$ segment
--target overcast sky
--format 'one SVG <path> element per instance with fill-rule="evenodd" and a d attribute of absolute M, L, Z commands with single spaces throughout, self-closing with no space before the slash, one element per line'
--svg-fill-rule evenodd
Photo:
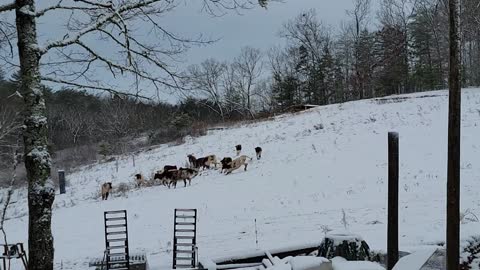
<path fill-rule="evenodd" d="M 284 40 L 277 36 L 282 24 L 309 9 L 314 8 L 320 20 L 333 28 L 338 27 L 341 21 L 347 19 L 346 10 L 352 7 L 353 0 L 286 0 L 282 3 L 271 3 L 266 10 L 259 7 L 249 10 L 244 10 L 241 15 L 231 12 L 221 17 L 213 17 L 201 12 L 199 6 L 195 6 L 189 1 L 188 5 L 182 5 L 166 17 L 166 22 L 170 23 L 170 29 L 174 29 L 180 33 L 191 36 L 200 32 L 212 38 L 220 38 L 219 42 L 203 47 L 192 48 L 184 57 L 184 65 L 198 63 L 210 57 L 220 60 L 231 60 L 239 53 L 241 48 L 245 46 L 251 46 L 266 51 L 273 46 L 283 44 Z"/>
<path fill-rule="evenodd" d="M 242 10 L 240 15 L 233 11 L 221 17 L 213 17 L 201 11 L 200 0 L 185 0 L 173 11 L 165 14 L 162 19 L 165 28 L 175 33 L 188 37 L 195 37 L 200 33 L 213 39 L 220 39 L 215 44 L 199 47 L 194 47 L 182 57 L 183 63 L 178 63 L 180 67 L 198 63 L 208 58 L 215 58 L 219 60 L 231 60 L 239 53 L 241 48 L 245 46 L 252 46 L 266 52 L 271 47 L 284 44 L 284 40 L 278 37 L 278 33 L 284 23 L 305 11 L 312 8 L 316 9 L 318 17 L 325 24 L 338 29 L 340 22 L 347 19 L 346 10 L 352 8 L 354 0 L 283 0 L 283 3 L 270 3 L 267 10 L 259 7 L 248 10 Z M 58 39 L 58 35 L 65 31 L 62 27 L 58 17 L 50 17 L 45 20 L 41 20 L 38 28 L 40 41 L 45 41 L 51 38 Z M 179 99 L 175 95 L 164 94 L 160 97 L 165 101 L 174 102 Z M 51 1 L 45 1 L 40 4 L 47 5 Z M 378 0 L 372 0 L 374 7 Z M 128 81 L 120 83 L 128 85 Z M 104 47 L 99 49 L 110 50 Z M 122 80 L 116 77 L 116 81 Z"/>
<path fill-rule="evenodd" d="M 316 8 L 318 17 L 325 23 L 337 27 L 341 20 L 346 20 L 346 14 L 345 10 L 351 8 L 352 4 L 352 0 L 286 0 L 282 3 L 271 3 L 267 10 L 259 7 L 251 10 L 243 10 L 241 16 L 232 12 L 222 17 L 217 18 L 213 18 L 204 13 L 199 13 L 198 6 L 195 10 L 191 5 L 179 7 L 176 11 L 169 15 L 169 23 L 178 26 L 178 31 L 187 34 L 202 32 L 214 38 L 221 38 L 221 40 L 214 44 L 207 47 L 195 48 L 190 51 L 187 58 L 189 62 L 198 62 L 209 57 L 214 57 L 220 59 L 232 59 L 240 50 L 240 48 L 247 45 L 265 50 L 273 46 L 283 42 L 278 36 L 278 32 L 284 22 L 295 17 L 302 12 L 311 8 Z"/>

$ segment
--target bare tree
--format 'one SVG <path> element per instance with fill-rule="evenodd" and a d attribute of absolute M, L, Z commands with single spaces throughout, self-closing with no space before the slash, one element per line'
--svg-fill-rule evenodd
<path fill-rule="evenodd" d="M 260 79 L 258 83 L 256 85 L 254 89 L 254 93 L 256 106 L 255 107 L 263 112 L 267 112 L 271 111 L 272 107 L 272 87 L 270 79 Z"/>
<path fill-rule="evenodd" d="M 69 134 L 71 142 L 75 145 L 77 144 L 80 137 L 86 135 L 90 134 L 94 128 L 94 121 L 88 118 L 88 116 L 78 108 L 70 107 L 67 109 L 65 108 L 61 113 L 61 124 L 65 127 Z"/>
<path fill-rule="evenodd" d="M 191 90 L 198 94 L 206 96 L 207 100 L 211 102 L 215 107 L 210 106 L 207 102 L 205 105 L 218 114 L 224 120 L 224 108 L 222 98 L 223 94 L 222 79 L 226 70 L 226 64 L 213 59 L 207 59 L 199 65 L 193 65 L 188 68 L 188 74 L 186 77 L 187 84 Z"/>
<path fill-rule="evenodd" d="M 323 74 L 322 65 L 324 58 L 324 48 L 330 47 L 331 39 L 330 29 L 326 27 L 318 18 L 314 9 L 303 12 L 302 13 L 284 25 L 280 34 L 287 40 L 287 43 L 291 50 L 298 50 L 299 60 L 295 65 L 303 96 L 303 102 L 318 104 L 324 104 L 328 103 L 328 92 L 321 88 Z M 333 92 L 333 89 L 328 90 Z"/>
<path fill-rule="evenodd" d="M 134 109 L 132 106 L 123 100 L 116 98 L 108 102 L 108 105 L 101 107 L 101 114 L 98 118 L 99 120 L 96 126 L 107 136 L 112 139 L 117 139 L 132 135 L 134 131 L 131 126 L 131 121 L 135 114 Z"/>
<path fill-rule="evenodd" d="M 0 147 L 10 146 L 10 142 L 9 138 L 13 135 L 20 129 L 21 125 L 18 112 L 12 107 L 6 104 L 2 104 L 0 108 Z"/>
<path fill-rule="evenodd" d="M 318 20 L 315 9 L 311 9 L 304 12 L 292 20 L 284 24 L 279 36 L 286 38 L 286 39 L 294 44 L 291 45 L 299 47 L 303 46 L 308 53 L 308 55 L 312 62 L 318 62 L 321 57 L 321 51 L 326 42 L 328 42 L 330 38 L 329 30 Z"/>
<path fill-rule="evenodd" d="M 268 56 L 273 79 L 272 91 L 272 95 L 277 101 L 282 100 L 274 104 L 277 109 L 284 109 L 292 105 L 303 103 L 303 98 L 301 90 L 299 86 L 299 80 L 298 63 L 301 61 L 298 49 L 289 47 L 285 50 L 277 48 L 273 48 L 269 51 Z"/>
<path fill-rule="evenodd" d="M 344 81 L 345 89 L 341 93 L 337 93 L 339 101 L 347 101 L 352 99 L 354 90 L 351 83 L 350 83 L 353 71 L 352 68 L 352 63 L 354 63 L 354 55 L 353 38 L 351 35 L 351 28 L 349 23 L 345 21 L 341 23 L 340 28 L 341 29 L 340 34 L 336 43 L 336 52 L 338 57 L 340 61 L 340 65 L 342 72 L 344 75 Z"/>
<path fill-rule="evenodd" d="M 231 116 L 235 113 L 244 116 L 245 111 L 243 109 L 242 98 L 241 91 L 237 89 L 236 78 L 236 67 L 232 64 L 228 64 L 224 73 L 222 81 L 224 106 L 227 114 Z"/>
<path fill-rule="evenodd" d="M 348 10 L 347 13 L 352 19 L 351 29 L 351 33 L 355 47 L 354 52 L 354 61 L 355 83 L 355 90 L 358 92 L 360 100 L 364 98 L 366 94 L 365 80 L 366 80 L 365 76 L 362 72 L 360 65 L 361 52 L 360 49 L 361 32 L 367 28 L 369 16 L 370 14 L 371 4 L 370 0 L 353 0 L 354 6 L 352 10 Z"/>
<path fill-rule="evenodd" d="M 362 29 L 366 28 L 369 22 L 369 18 L 371 6 L 371 1 L 369 0 L 353 0 L 353 4 L 354 6 L 352 10 L 348 10 L 347 13 L 352 19 L 353 21 L 353 33 L 354 37 L 358 38 Z"/>
<path fill-rule="evenodd" d="M 249 113 L 252 118 L 254 118 L 254 111 L 252 105 L 252 100 L 255 96 L 255 92 L 254 90 L 259 80 L 262 75 L 263 69 L 262 54 L 260 50 L 250 47 L 244 47 L 241 51 L 240 56 L 236 57 L 233 63 L 234 73 L 234 83 L 236 86 L 235 88 L 241 93 L 242 101 L 245 110 Z"/>
<path fill-rule="evenodd" d="M 16 141 L 16 145 L 12 147 L 13 152 L 12 159 L 12 174 L 10 179 L 8 188 L 7 189 L 6 196 L 1 198 L 0 202 L 3 203 L 0 214 L 0 230 L 3 235 L 4 244 L 8 244 L 6 232 L 4 228 L 4 223 L 6 218 L 6 214 L 11 201 L 11 198 L 14 192 L 14 185 L 17 177 L 16 173 L 20 158 L 19 153 L 20 136 L 18 136 Z"/>
<path fill-rule="evenodd" d="M 24 120 L 24 155 L 28 181 L 29 227 L 29 270 L 47 270 L 53 269 L 54 248 L 51 229 L 52 207 L 55 196 L 55 191 L 51 176 L 51 159 L 47 146 L 48 130 L 44 95 L 41 85 L 41 80 L 73 86 L 119 93 L 123 92 L 127 95 L 142 96 L 141 89 L 147 83 L 157 89 L 164 87 L 178 87 L 178 74 L 169 63 L 171 59 L 185 51 L 189 45 L 208 42 L 201 38 L 193 39 L 183 38 L 166 29 L 158 18 L 176 7 L 178 1 L 144 0 L 106 1 L 94 0 L 59 0 L 54 4 L 37 10 L 36 5 L 41 1 L 31 0 L 13 0 L 0 5 L 0 13 L 14 11 L 21 79 L 20 91 L 24 98 L 25 107 Z M 43 44 L 39 43 L 37 37 L 37 19 L 46 16 L 53 17 L 68 12 L 67 21 L 57 23 L 65 25 L 68 32 Z M 253 4 L 250 0 L 202 0 L 205 11 L 213 13 L 227 9 L 247 8 Z M 101 82 L 101 78 L 94 76 L 97 68 L 106 68 L 114 79 L 125 75 L 127 79 L 133 78 L 135 93 Z M 139 24 L 143 24 L 143 29 L 148 29 L 149 35 L 135 30 Z M 267 1 L 260 1 L 260 5 L 265 5 Z M 157 44 L 167 44 L 164 48 Z M 100 48 L 109 48 L 107 52 Z"/>

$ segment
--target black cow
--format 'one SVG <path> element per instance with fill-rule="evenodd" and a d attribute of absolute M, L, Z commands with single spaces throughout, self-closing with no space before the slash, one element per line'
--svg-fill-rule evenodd
<path fill-rule="evenodd" d="M 226 170 L 231 168 L 232 158 L 228 157 L 225 157 L 220 161 L 222 165 L 221 172 L 222 173 L 223 173 L 225 169 L 226 172 Z"/>
<path fill-rule="evenodd" d="M 260 147 L 256 147 L 255 149 L 257 160 L 260 160 L 261 158 L 262 152 L 262 148 Z"/>
<path fill-rule="evenodd" d="M 236 155 L 239 156 L 241 152 L 242 148 L 242 147 L 240 144 L 235 146 L 236 150 Z"/>

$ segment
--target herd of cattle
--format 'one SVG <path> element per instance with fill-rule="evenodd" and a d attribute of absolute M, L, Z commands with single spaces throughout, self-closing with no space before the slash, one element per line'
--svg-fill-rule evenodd
<path fill-rule="evenodd" d="M 135 175 L 136 187 L 160 184 L 164 185 L 170 188 L 173 186 L 175 189 L 178 181 L 183 181 L 185 186 L 187 186 L 187 180 L 190 186 L 191 183 L 191 179 L 198 175 L 200 170 L 211 169 L 212 167 L 217 168 L 217 165 L 221 164 L 221 173 L 229 174 L 243 166 L 245 171 L 247 170 L 248 162 L 251 158 L 245 155 L 240 155 L 242 149 L 241 145 L 237 145 L 235 148 L 238 157 L 234 159 L 230 157 L 224 157 L 219 163 L 215 155 L 210 155 L 205 157 L 197 158 L 192 154 L 188 155 L 189 168 L 179 168 L 175 165 L 165 165 L 163 169 L 154 173 L 151 181 L 147 182 L 144 176 L 140 173 Z M 112 182 L 108 182 L 101 185 L 102 200 L 107 200 L 112 188 Z M 256 147 L 255 150 L 257 160 L 261 159 L 262 151 L 262 147 Z"/>

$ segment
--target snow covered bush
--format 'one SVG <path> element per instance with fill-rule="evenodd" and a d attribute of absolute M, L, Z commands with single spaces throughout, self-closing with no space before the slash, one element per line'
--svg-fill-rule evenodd
<path fill-rule="evenodd" d="M 460 220 L 462 224 L 466 224 L 472 222 L 479 222 L 479 220 L 477 216 L 473 213 L 471 209 L 466 209 L 466 210 L 461 212 L 460 215 Z"/>
<path fill-rule="evenodd" d="M 344 258 L 350 261 L 370 260 L 370 249 L 367 243 L 360 236 L 351 234 L 327 234 L 319 247 L 319 252 L 318 256 L 324 257 L 330 259 L 339 256 Z"/>
<path fill-rule="evenodd" d="M 460 267 L 461 270 L 474 269 L 480 269 L 480 236 L 475 236 L 470 239 L 471 240 L 466 241 L 466 244 L 461 254 Z"/>
<path fill-rule="evenodd" d="M 115 194 L 119 194 L 118 195 L 123 197 L 124 196 L 131 190 L 131 186 L 127 183 L 120 183 L 114 190 Z"/>

